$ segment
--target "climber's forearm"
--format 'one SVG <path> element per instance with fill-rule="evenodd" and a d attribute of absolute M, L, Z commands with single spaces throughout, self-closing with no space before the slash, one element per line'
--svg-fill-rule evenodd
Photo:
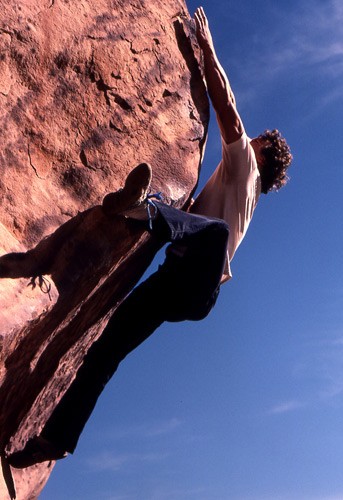
<path fill-rule="evenodd" d="M 214 108 L 218 112 L 225 107 L 233 105 L 236 108 L 236 102 L 230 83 L 226 74 L 220 63 L 213 47 L 209 47 L 203 48 L 205 77 L 209 95 Z"/>
<path fill-rule="evenodd" d="M 216 113 L 222 136 L 227 143 L 235 142 L 242 134 L 244 129 L 240 118 L 236 108 L 236 101 L 227 76 L 217 57 L 207 19 L 203 9 L 199 7 L 195 14 L 198 41 L 203 53 L 205 78 L 209 95 Z"/>
<path fill-rule="evenodd" d="M 231 104 L 235 105 L 235 99 L 227 76 L 219 61 L 215 50 L 211 32 L 209 26 L 208 20 L 202 7 L 201 7 L 196 10 L 195 14 L 196 32 L 198 41 L 203 53 L 204 59 L 204 63 L 205 77 L 210 97 L 213 104 L 217 112 L 224 106 Z"/>

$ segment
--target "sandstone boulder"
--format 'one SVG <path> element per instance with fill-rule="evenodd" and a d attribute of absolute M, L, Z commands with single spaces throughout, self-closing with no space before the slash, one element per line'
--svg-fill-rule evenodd
<path fill-rule="evenodd" d="M 2 452 L 21 449 L 28 438 L 38 432 L 67 388 L 91 343 L 100 335 L 107 318 L 138 280 L 158 249 L 158 244 L 145 231 L 121 218 L 106 219 L 98 206 L 106 193 L 119 189 L 132 167 L 144 160 L 153 167 L 153 190 L 164 192 L 167 201 L 180 208 L 186 206 L 196 186 L 205 141 L 208 118 L 208 102 L 198 62 L 199 56 L 192 22 L 183 0 L 28 0 L 22 2 L 0 0 L 0 111 L 1 117 L 0 152 L 0 256 L 12 252 L 25 252 L 36 247 L 31 268 L 17 271 L 20 278 L 0 279 L 0 409 L 0 443 Z M 19 499 L 36 498 L 50 474 L 51 464 L 42 464 L 20 471 L 12 470 Z M 0 498 L 9 498 L 8 486 L 3 479 L 0 485 Z M 50 281 L 39 284 L 39 276 L 30 282 L 33 270 Z"/>

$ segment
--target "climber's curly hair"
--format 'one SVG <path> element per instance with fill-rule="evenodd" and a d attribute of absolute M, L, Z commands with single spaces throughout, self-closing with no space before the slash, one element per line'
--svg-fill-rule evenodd
<path fill-rule="evenodd" d="M 264 168 L 261 173 L 261 191 L 266 194 L 270 191 L 277 191 L 286 184 L 289 179 L 286 172 L 293 158 L 289 146 L 278 130 L 275 129 L 271 131 L 267 130 L 257 138 L 266 141 L 266 146 L 261 149 L 261 153 L 264 158 L 264 165 L 268 168 Z"/>

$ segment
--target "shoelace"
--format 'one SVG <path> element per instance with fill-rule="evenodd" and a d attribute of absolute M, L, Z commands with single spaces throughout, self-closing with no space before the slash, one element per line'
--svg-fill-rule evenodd
<path fill-rule="evenodd" d="M 36 279 L 38 279 L 38 285 L 42 292 L 46 294 L 48 294 L 50 301 L 52 301 L 51 293 L 51 284 L 48 279 L 41 275 L 36 276 L 32 277 L 27 286 L 31 286 L 33 290 L 37 286 Z"/>
<path fill-rule="evenodd" d="M 146 198 L 146 206 L 149 223 L 149 227 L 151 231 L 152 229 L 152 222 L 156 216 L 158 210 L 156 205 L 153 199 L 160 201 L 163 201 L 164 198 L 162 192 L 158 192 L 151 194 L 149 193 Z M 154 211 L 153 215 L 152 213 L 152 208 Z"/>

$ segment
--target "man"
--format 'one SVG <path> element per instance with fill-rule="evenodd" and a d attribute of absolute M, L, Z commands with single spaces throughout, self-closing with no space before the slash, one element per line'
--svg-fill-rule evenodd
<path fill-rule="evenodd" d="M 210 97 L 215 110 L 222 140 L 223 157 L 219 165 L 191 207 L 191 213 L 186 213 L 161 203 L 157 197 L 147 195 L 152 172 L 148 164 L 141 164 L 129 175 L 123 190 L 107 195 L 103 202 L 103 211 L 109 217 L 120 215 L 148 223 L 150 231 L 165 241 L 171 242 L 166 251 L 166 259 L 158 271 L 137 287 L 124 301 L 111 318 L 101 336 L 88 351 L 75 379 L 47 422 L 40 435 L 29 440 L 24 449 L 14 453 L 7 458 L 13 467 L 24 468 L 38 462 L 63 458 L 67 452 L 73 452 L 83 428 L 89 417 L 103 388 L 116 370 L 121 360 L 148 337 L 165 321 L 199 320 L 205 317 L 213 307 L 219 292 L 220 284 L 231 278 L 230 263 L 247 230 L 261 192 L 266 193 L 281 187 L 287 182 L 286 171 L 292 158 L 287 144 L 277 131 L 269 132 L 251 140 L 246 135 L 228 79 L 217 58 L 207 20 L 203 8 L 198 8 L 195 14 L 197 38 L 203 53 L 205 77 Z"/>

